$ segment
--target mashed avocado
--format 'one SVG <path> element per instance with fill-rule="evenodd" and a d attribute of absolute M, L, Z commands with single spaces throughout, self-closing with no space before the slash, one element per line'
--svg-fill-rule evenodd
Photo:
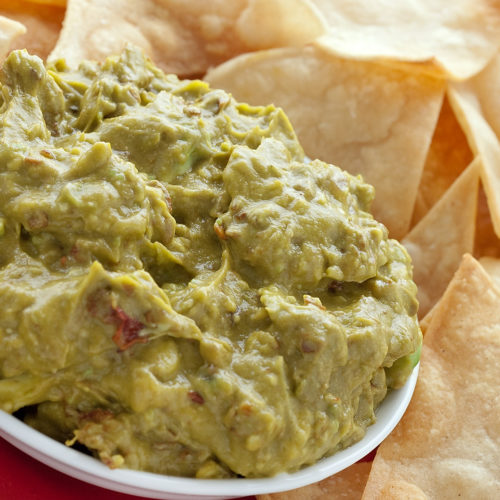
<path fill-rule="evenodd" d="M 374 188 L 334 166 L 306 159 L 288 120 L 280 108 L 239 105 L 227 94 L 200 81 L 188 81 L 164 74 L 134 49 L 99 65 L 88 61 L 72 72 L 61 61 L 46 69 L 41 60 L 23 51 L 13 51 L 3 65 L 0 122 L 0 407 L 58 440 L 84 445 L 108 465 L 195 477 L 264 476 L 300 468 L 360 440 L 388 389 L 400 387 L 409 375 L 421 341 L 410 261 L 406 252 L 369 213 Z"/>

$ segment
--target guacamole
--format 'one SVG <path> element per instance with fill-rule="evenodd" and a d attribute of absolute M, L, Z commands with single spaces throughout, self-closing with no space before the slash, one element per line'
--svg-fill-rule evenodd
<path fill-rule="evenodd" d="M 125 467 L 167 474 L 208 478 L 237 476 L 256 477 L 296 470 L 361 440 L 387 390 L 401 386 L 411 372 L 421 341 L 410 259 L 402 246 L 369 214 L 374 188 L 334 166 L 306 157 L 284 112 L 273 106 L 255 107 L 235 102 L 231 96 L 200 81 L 183 80 L 163 73 L 138 51 L 131 48 L 101 64 L 86 61 L 74 72 L 61 60 L 48 67 L 25 51 L 14 51 L 7 57 L 1 74 L 0 153 L 0 407 L 56 439 L 89 450 L 111 467 Z"/>

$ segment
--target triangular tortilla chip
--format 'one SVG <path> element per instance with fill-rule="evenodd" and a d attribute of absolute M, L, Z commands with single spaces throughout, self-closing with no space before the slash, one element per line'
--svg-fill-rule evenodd
<path fill-rule="evenodd" d="M 338 473 L 317 483 L 312 484 L 301 488 L 280 493 L 271 494 L 257 495 L 257 500 L 321 500 L 325 499 L 332 500 L 360 500 L 371 468 L 371 462 L 358 462 Z"/>
<path fill-rule="evenodd" d="M 483 115 L 497 136 L 500 137 L 500 97 L 498 93 L 500 86 L 500 51 L 495 56 L 485 68 L 478 74 L 466 82 L 466 86 L 474 91 L 475 96 L 480 104 Z"/>
<path fill-rule="evenodd" d="M 414 279 L 418 287 L 419 311 L 419 317 L 423 317 L 439 299 L 459 265 L 464 253 L 471 253 L 473 249 L 475 229 L 480 159 L 476 159 L 461 175 L 441 199 L 411 231 L 402 241 L 412 258 L 414 269 Z"/>
<path fill-rule="evenodd" d="M 273 103 L 282 107 L 288 115 L 307 154 L 311 157 L 335 164 L 354 174 L 362 174 L 365 180 L 376 187 L 376 196 L 373 206 L 374 216 L 389 228 L 391 237 L 401 238 L 408 230 L 418 187 L 427 152 L 438 117 L 443 95 L 443 81 L 422 75 L 413 74 L 372 63 L 346 60 L 314 47 L 279 49 L 241 56 L 228 62 L 209 72 L 205 78 L 214 86 L 226 89 L 239 100 L 255 104 Z"/>
<path fill-rule="evenodd" d="M 500 259 L 492 257 L 482 257 L 479 261 L 485 270 L 489 275 L 492 279 L 496 286 L 500 288 Z"/>
<path fill-rule="evenodd" d="M 69 66 L 75 66 L 84 59 L 103 60 L 106 56 L 120 53 L 127 42 L 139 46 L 165 71 L 187 76 L 202 75 L 208 68 L 243 52 L 279 46 L 302 45 L 326 31 L 324 21 L 315 8 L 306 0 L 195 0 L 184 2 L 172 0 L 69 0 L 61 36 L 49 59 L 65 58 Z"/>
<path fill-rule="evenodd" d="M 479 191 L 476 224 L 476 231 L 474 245 L 474 256 L 478 258 L 486 256 L 495 257 L 500 257 L 500 240 L 494 231 L 493 225 L 484 189 L 481 184 Z"/>
<path fill-rule="evenodd" d="M 451 3 L 447 0 L 399 0 L 395 3 L 384 0 L 351 0 L 347 2 L 339 0 L 313 0 L 325 16 L 330 26 L 330 32 L 319 40 L 322 46 L 327 47 L 338 55 L 353 59 L 373 59 L 418 62 L 420 70 L 440 72 L 452 78 L 465 79 L 480 71 L 494 55 L 500 42 L 500 5 L 489 0 L 456 0 Z"/>
<path fill-rule="evenodd" d="M 37 55 L 45 59 L 56 43 L 60 31 L 65 10 L 63 7 L 52 5 L 35 4 L 30 2 L 19 0 L 3 0 L 0 4 L 0 15 L 4 15 L 21 23 L 27 28 L 25 34 L 17 38 L 11 46 L 11 49 L 26 49 L 32 54 Z"/>
<path fill-rule="evenodd" d="M 399 483 L 400 498 L 424 498 L 440 500 L 457 499 L 495 499 L 500 491 L 500 402 L 498 384 L 500 375 L 500 292 L 477 261 L 470 256 L 466 255 L 433 315 L 425 337 L 422 351 L 419 376 L 413 398 L 404 416 L 393 432 L 380 446 L 374 461 L 362 500 L 386 500 L 392 485 Z M 402 496 L 403 491 L 413 491 L 415 495 Z"/>
<path fill-rule="evenodd" d="M 14 40 L 26 32 L 26 29 L 23 24 L 20 23 L 13 20 L 0 15 L 0 60 L 2 60 L 5 56 L 11 47 Z"/>
<path fill-rule="evenodd" d="M 500 237 L 500 144 L 499 140 L 483 115 L 480 102 L 473 86 L 469 83 L 451 85 L 448 91 L 450 102 L 465 132 L 474 154 L 479 154 L 482 158 L 481 179 L 487 198 L 495 233 Z"/>
<path fill-rule="evenodd" d="M 473 156 L 462 129 L 456 118 L 447 98 L 445 98 L 443 104 L 425 163 L 416 199 L 411 226 L 415 226 L 430 209 L 442 196 L 466 167 L 472 162 Z"/>
<path fill-rule="evenodd" d="M 53 5 L 61 7 L 65 7 L 67 2 L 65 1 L 67 0 L 26 0 L 32 3 L 35 3 L 49 5 Z"/>

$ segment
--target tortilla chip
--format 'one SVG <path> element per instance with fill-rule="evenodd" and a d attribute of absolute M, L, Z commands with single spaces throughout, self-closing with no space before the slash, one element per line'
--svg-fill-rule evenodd
<path fill-rule="evenodd" d="M 496 286 L 500 288 L 500 259 L 492 257 L 482 257 L 479 261 L 485 270 L 489 275 L 492 279 Z"/>
<path fill-rule="evenodd" d="M 452 91 L 458 112 L 462 114 L 463 126 L 474 148 L 485 157 L 485 169 L 482 176 L 483 182 L 491 212 L 491 217 L 496 234 L 500 236 L 500 141 L 500 100 L 498 92 L 500 85 L 500 54 L 498 54 L 483 71 L 468 81 L 461 84 L 454 84 Z M 500 255 L 500 247 L 498 237 L 491 237 L 490 224 L 490 217 L 485 211 L 480 233 L 480 240 L 478 244 L 478 255 Z M 487 246 L 482 249 L 480 245 Z"/>
<path fill-rule="evenodd" d="M 485 256 L 496 257 L 500 257 L 500 240 L 495 234 L 490 214 L 484 189 L 480 186 L 478 199 L 478 203 L 476 223 L 476 230 L 474 246 L 474 257 L 479 258 Z"/>
<path fill-rule="evenodd" d="M 35 3 L 49 5 L 53 5 L 61 7 L 65 7 L 67 2 L 66 0 L 26 0 L 32 3 Z"/>
<path fill-rule="evenodd" d="M 418 191 L 413 214 L 411 226 L 415 226 L 438 200 L 443 196 L 446 191 L 473 160 L 473 155 L 461 126 L 457 120 L 447 98 L 445 97 L 424 167 Z"/>
<path fill-rule="evenodd" d="M 381 497 L 385 500 L 428 500 L 428 498 L 420 488 L 415 485 L 402 480 L 389 480 L 384 486 L 381 492 Z"/>
<path fill-rule="evenodd" d="M 439 306 L 439 302 L 437 302 L 423 317 L 419 322 L 419 324 L 423 335 L 424 337 L 426 333 L 429 325 L 432 319 L 432 316 L 435 309 Z"/>
<path fill-rule="evenodd" d="M 30 2 L 17 0 L 5 0 L 0 3 L 0 15 L 4 15 L 21 23 L 26 26 L 27 31 L 24 35 L 17 38 L 12 45 L 10 49 L 21 49 L 25 48 L 31 53 L 39 56 L 45 59 L 56 43 L 60 31 L 65 10 L 64 8 L 51 5 L 34 4 Z"/>
<path fill-rule="evenodd" d="M 243 52 L 278 46 L 301 45 L 325 32 L 324 20 L 307 0 L 220 0 L 193 0 L 186 2 L 175 0 L 91 0 L 69 0 L 61 37 L 49 59 L 65 58 L 69 66 L 75 66 L 84 59 L 102 60 L 108 55 L 121 52 L 127 42 L 141 47 L 164 71 L 186 76 L 201 75 L 210 67 Z"/>
<path fill-rule="evenodd" d="M 232 93 L 236 99 L 254 104 L 274 103 L 282 107 L 288 115 L 307 154 L 312 157 L 336 164 L 354 174 L 362 174 L 366 181 L 375 186 L 376 196 L 373 206 L 374 216 L 389 228 L 391 237 L 401 238 L 408 230 L 426 154 L 435 128 L 443 96 L 443 81 L 422 75 L 412 74 L 373 63 L 344 60 L 317 48 L 310 47 L 278 49 L 240 56 L 207 73 L 206 78 L 213 86 L 223 88 Z"/>
<path fill-rule="evenodd" d="M 474 241 L 479 175 L 480 159 L 476 159 L 461 175 L 441 199 L 402 241 L 412 258 L 414 269 L 414 280 L 418 287 L 419 311 L 419 317 L 423 317 L 439 299 L 459 265 L 464 253 L 472 253 Z"/>
<path fill-rule="evenodd" d="M 387 499 L 386 493 L 394 483 L 399 483 L 400 492 L 406 482 L 406 491 L 417 491 L 419 495 L 425 494 L 429 499 L 495 499 L 500 491 L 500 401 L 498 395 L 498 382 L 500 375 L 500 292 L 478 262 L 467 254 L 434 313 L 426 334 L 422 350 L 419 376 L 413 398 L 402 420 L 391 434 L 380 446 L 374 461 L 362 500 Z"/>
<path fill-rule="evenodd" d="M 347 500 L 360 500 L 371 468 L 371 462 L 358 462 L 338 473 L 317 483 L 301 488 L 280 493 L 259 495 L 257 496 L 257 500 L 321 500 L 325 499 L 334 500 L 338 499 Z"/>
<path fill-rule="evenodd" d="M 498 137 L 500 137 L 500 97 L 498 92 L 500 88 L 500 53 L 497 52 L 496 56 L 493 58 L 485 69 L 469 81 L 466 86 L 472 89 L 480 105 L 484 117 Z"/>
<path fill-rule="evenodd" d="M 0 14 L 0 59 L 3 59 L 8 52 L 14 40 L 26 32 L 26 28 L 20 23 L 2 16 Z"/>
<path fill-rule="evenodd" d="M 496 234 L 500 237 L 500 143 L 496 135 L 484 117 L 474 86 L 471 82 L 453 84 L 448 91 L 450 102 L 463 129 L 474 154 L 482 157 L 481 179 L 486 195 L 493 225 Z"/>
<path fill-rule="evenodd" d="M 420 63 L 420 70 L 439 72 L 452 78 L 465 79 L 479 72 L 495 54 L 500 42 L 500 5 L 490 0 L 456 0 L 451 4 L 446 0 L 435 1 L 429 0 L 400 0 L 396 2 L 388 2 L 384 0 L 352 0 L 348 2 L 337 0 L 312 0 L 325 16 L 330 27 L 329 33 L 318 40 L 318 43 L 337 54 L 351 59 L 407 61 Z"/>

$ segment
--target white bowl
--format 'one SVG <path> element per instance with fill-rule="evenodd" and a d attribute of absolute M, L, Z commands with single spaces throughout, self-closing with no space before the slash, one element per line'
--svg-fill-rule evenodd
<path fill-rule="evenodd" d="M 297 472 L 259 479 L 197 479 L 167 476 L 145 472 L 123 469 L 110 469 L 100 461 L 66 446 L 38 432 L 7 413 L 0 411 L 0 435 L 13 445 L 35 458 L 59 471 L 86 482 L 116 491 L 151 498 L 175 500 L 212 500 L 239 497 L 290 490 L 316 482 L 334 474 L 356 462 L 377 447 L 394 428 L 403 415 L 409 403 L 415 387 L 419 365 L 417 365 L 404 387 L 389 393 L 376 412 L 377 422 L 368 428 L 365 437 L 354 445 Z"/>

